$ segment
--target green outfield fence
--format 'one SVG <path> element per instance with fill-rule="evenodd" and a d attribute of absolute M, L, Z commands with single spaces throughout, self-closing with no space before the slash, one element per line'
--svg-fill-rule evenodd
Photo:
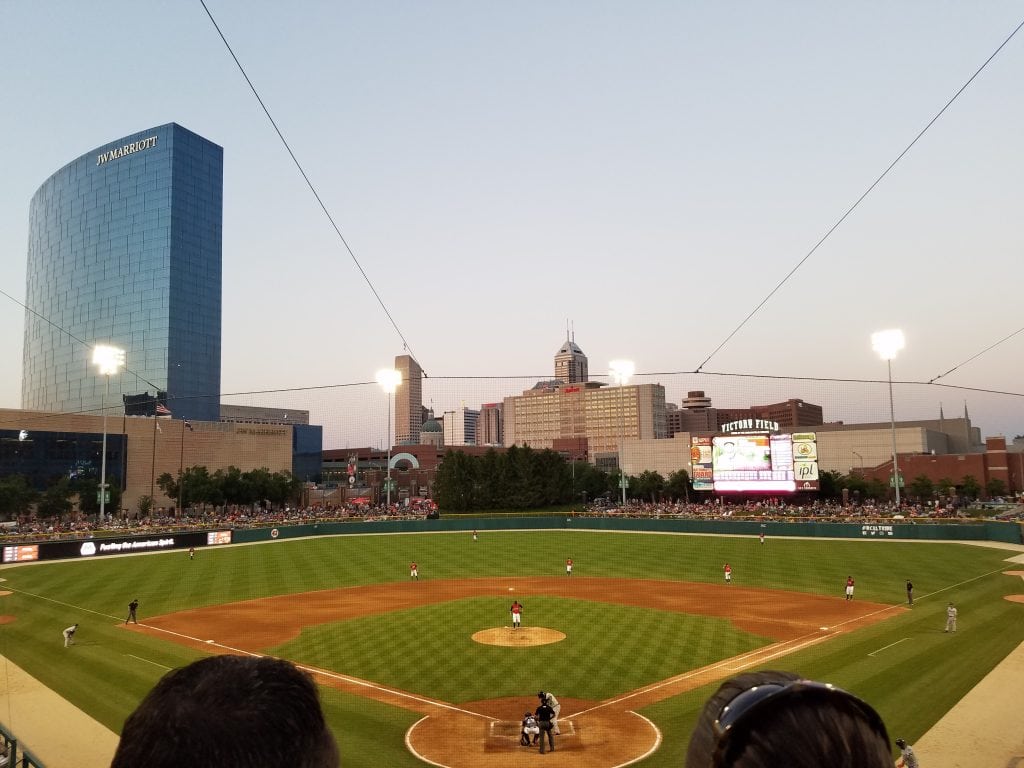
<path fill-rule="evenodd" d="M 235 530 L 232 537 L 235 544 L 306 536 L 375 533 L 452 532 L 479 530 L 596 530 L 755 536 L 762 532 L 769 536 L 826 537 L 830 538 L 953 541 L 994 541 L 1018 544 L 1024 543 L 1024 530 L 1019 523 L 990 521 L 974 523 L 920 524 L 867 521 L 849 522 L 797 522 L 742 520 L 665 519 L 560 515 L 542 516 L 502 516 L 480 518 L 445 517 L 433 520 L 406 520 L 363 522 L 336 522 Z"/>
<path fill-rule="evenodd" d="M 13 767 L 18 766 L 22 768 L 45 768 L 45 764 L 32 754 L 29 750 L 19 746 L 17 737 L 0 722 L 0 736 L 3 742 L 4 751 L 0 761 L 0 765 Z M 7 762 L 2 762 L 3 757 L 7 757 Z"/>
<path fill-rule="evenodd" d="M 866 519 L 842 522 L 746 519 L 740 520 L 649 517 L 644 518 L 563 514 L 533 515 L 500 514 L 487 517 L 452 516 L 434 519 L 337 521 L 232 529 L 226 527 L 206 530 L 162 531 L 119 536 L 102 531 L 94 538 L 51 539 L 26 545 L 19 540 L 16 546 L 4 546 L 4 559 L 6 563 L 36 560 L 87 559 L 106 555 L 201 548 L 234 543 L 250 543 L 318 536 L 510 530 L 577 530 L 679 534 L 755 536 L 762 533 L 769 537 L 796 537 L 907 541 L 987 541 L 1024 545 L 1024 525 L 1015 522 L 981 521 L 970 523 L 934 523 L 894 522 L 890 519 Z"/>

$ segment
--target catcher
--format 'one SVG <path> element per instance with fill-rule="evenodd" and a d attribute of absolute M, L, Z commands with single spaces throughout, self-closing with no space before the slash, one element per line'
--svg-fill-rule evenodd
<path fill-rule="evenodd" d="M 536 745 L 539 736 L 540 730 L 535 717 L 531 712 L 526 712 L 522 721 L 522 726 L 520 744 L 524 746 Z"/>

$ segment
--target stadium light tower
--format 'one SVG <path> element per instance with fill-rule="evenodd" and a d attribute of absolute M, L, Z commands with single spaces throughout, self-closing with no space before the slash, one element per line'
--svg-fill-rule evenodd
<path fill-rule="evenodd" d="M 618 359 L 609 362 L 610 375 L 619 386 L 620 424 L 618 452 L 618 460 L 620 476 L 621 496 L 621 503 L 625 507 L 627 483 L 623 465 L 623 454 L 622 445 L 624 438 L 624 405 L 623 396 L 624 388 L 636 370 L 633 361 Z"/>
<path fill-rule="evenodd" d="M 387 454 L 386 483 L 387 505 L 390 509 L 391 499 L 391 468 L 390 464 L 392 443 L 391 430 L 391 404 L 395 391 L 402 381 L 402 373 L 395 369 L 384 369 L 377 372 L 376 377 L 378 383 L 387 395 L 388 399 Z"/>
<path fill-rule="evenodd" d="M 887 361 L 889 394 L 893 471 L 893 485 L 895 489 L 895 500 L 898 508 L 900 504 L 900 477 L 898 467 L 892 379 L 891 362 L 905 346 L 905 338 L 903 332 L 897 328 L 873 333 L 871 337 L 872 347 L 882 360 Z"/>
<path fill-rule="evenodd" d="M 109 393 L 110 375 L 116 375 L 125 364 L 126 356 L 125 350 L 109 345 L 98 345 L 93 348 L 92 363 L 98 367 L 100 374 L 106 377 L 104 393 L 102 401 L 103 421 L 102 453 L 101 460 L 101 480 L 99 494 L 99 521 L 104 522 L 107 491 L 106 474 L 107 440 L 107 415 L 105 403 Z"/>

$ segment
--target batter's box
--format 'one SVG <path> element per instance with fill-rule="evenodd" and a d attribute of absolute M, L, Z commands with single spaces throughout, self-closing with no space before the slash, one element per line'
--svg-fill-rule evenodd
<path fill-rule="evenodd" d="M 489 738 L 507 738 L 518 741 L 521 733 L 522 727 L 521 721 L 493 720 L 489 722 Z M 558 737 L 575 736 L 576 733 L 573 721 L 569 720 L 559 720 L 559 727 L 560 733 Z"/>

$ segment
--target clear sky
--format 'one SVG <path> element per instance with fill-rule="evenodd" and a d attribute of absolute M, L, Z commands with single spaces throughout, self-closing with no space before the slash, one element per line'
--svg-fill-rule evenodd
<path fill-rule="evenodd" d="M 614 357 L 632 358 L 639 372 L 693 371 L 871 183 L 1024 17 L 1024 2 L 690 3 L 269 2 L 209 0 L 209 6 L 427 372 L 434 377 L 548 375 L 569 318 L 596 374 Z M 53 172 L 82 153 L 129 133 L 174 120 L 225 148 L 223 388 L 224 392 L 368 381 L 403 348 L 293 166 L 197 0 L 151 3 L 9 0 L 0 5 L 0 138 L 0 289 L 24 298 L 29 199 Z M 909 345 L 893 366 L 896 379 L 928 380 L 1022 326 L 1024 174 L 1024 36 L 1021 32 L 806 265 L 705 368 L 709 371 L 829 377 L 885 377 L 868 337 L 880 328 L 903 327 Z M 1022 392 L 1023 333 L 942 381 Z M 20 405 L 23 309 L 0 296 L 0 408 Z M 1024 433 L 1023 398 L 968 397 L 985 433 Z M 943 396 L 958 412 L 965 394 Z"/>

